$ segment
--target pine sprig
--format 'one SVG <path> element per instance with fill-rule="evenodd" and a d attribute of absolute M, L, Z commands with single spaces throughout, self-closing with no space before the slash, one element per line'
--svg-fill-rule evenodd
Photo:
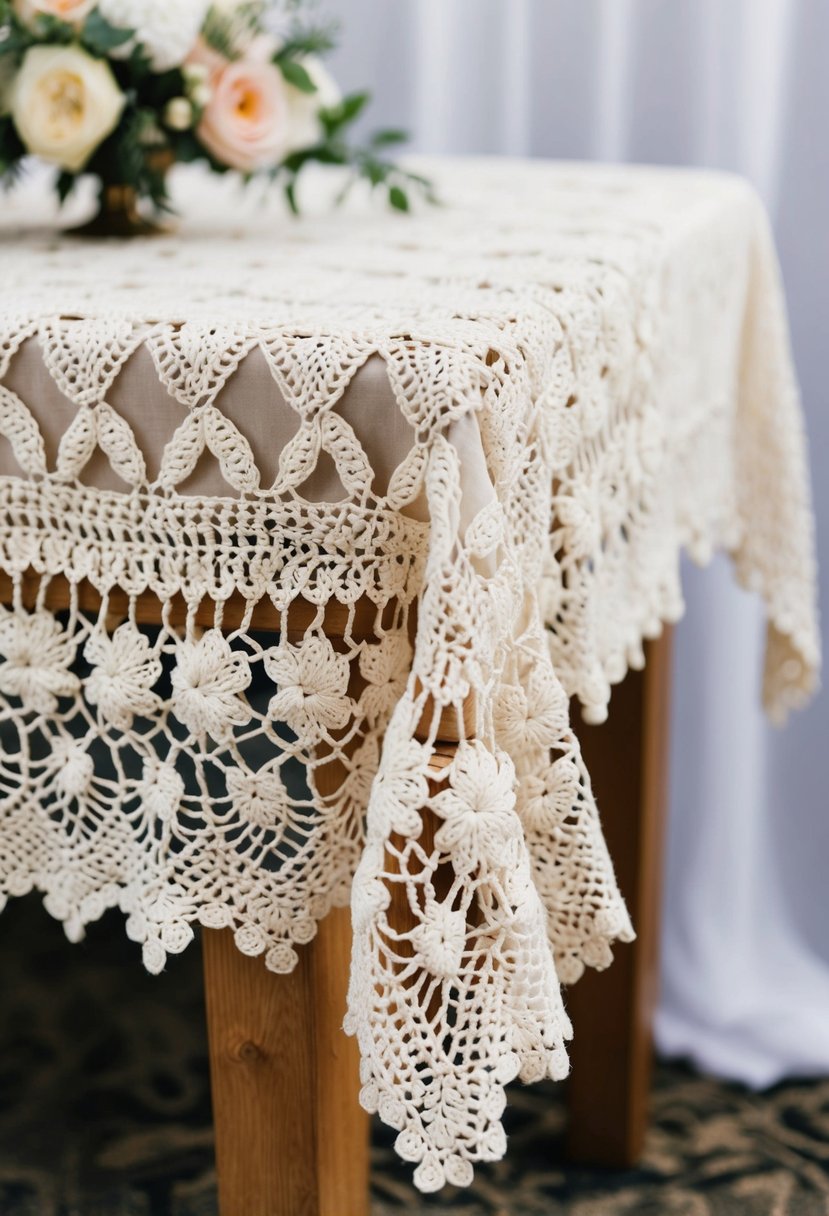
<path fill-rule="evenodd" d="M 228 60 L 238 59 L 244 50 L 262 29 L 262 18 L 267 5 L 261 0 L 246 0 L 231 9 L 224 10 L 214 5 L 208 11 L 201 34 L 208 46 Z"/>
<path fill-rule="evenodd" d="M 339 26 L 337 22 L 331 22 L 307 29 L 295 28 L 281 46 L 276 57 L 277 61 L 311 55 L 322 56 L 336 49 Z"/>

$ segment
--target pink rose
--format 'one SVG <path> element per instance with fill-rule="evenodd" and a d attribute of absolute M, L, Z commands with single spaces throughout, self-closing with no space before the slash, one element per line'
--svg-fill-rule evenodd
<path fill-rule="evenodd" d="M 212 95 L 204 109 L 197 131 L 198 139 L 218 162 L 247 173 L 277 165 L 286 154 L 289 130 L 289 111 L 283 79 L 278 68 L 271 63 L 248 59 L 230 62 L 220 70 L 211 74 Z"/>
<path fill-rule="evenodd" d="M 97 0 L 15 0 L 15 7 L 20 17 L 27 22 L 39 14 L 54 16 L 68 23 L 77 23 L 82 22 L 92 9 Z"/>

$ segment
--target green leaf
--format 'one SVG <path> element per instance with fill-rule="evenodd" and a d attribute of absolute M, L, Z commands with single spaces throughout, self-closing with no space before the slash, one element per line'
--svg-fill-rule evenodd
<path fill-rule="evenodd" d="M 361 170 L 363 174 L 373 187 L 385 182 L 393 166 L 385 162 L 377 160 L 369 156 L 362 161 Z"/>
<path fill-rule="evenodd" d="M 177 162 L 186 163 L 191 163 L 206 157 L 206 153 L 192 131 L 170 133 L 175 147 L 175 158 Z"/>
<path fill-rule="evenodd" d="M 280 59 L 276 61 L 286 82 L 304 93 L 309 94 L 317 92 L 317 87 L 306 68 L 294 59 Z"/>
<path fill-rule="evenodd" d="M 61 207 L 75 187 L 77 180 L 76 175 L 63 171 L 59 175 L 56 182 L 56 190 L 58 197 Z"/>
<path fill-rule="evenodd" d="M 329 136 L 337 133 L 344 127 L 355 121 L 371 99 L 371 92 L 365 91 L 348 95 L 336 106 L 322 109 L 319 116 L 324 129 Z"/>
<path fill-rule="evenodd" d="M 296 217 L 300 214 L 299 207 L 296 196 L 296 179 L 292 178 L 284 184 L 284 194 L 290 210 Z"/>
<path fill-rule="evenodd" d="M 131 73 L 134 79 L 141 80 L 146 77 L 152 77 L 152 85 L 156 87 L 160 78 L 153 70 L 151 60 L 145 48 L 137 43 L 132 49 L 127 62 Z M 178 83 L 181 79 L 180 74 L 176 74 Z M 182 92 L 179 87 L 176 92 Z M 165 73 L 166 77 L 172 73 Z"/>
<path fill-rule="evenodd" d="M 38 13 L 31 23 L 31 29 L 37 42 L 55 43 L 65 45 L 75 38 L 73 26 L 60 18 L 49 14 Z"/>
<path fill-rule="evenodd" d="M 360 114 L 369 102 L 372 95 L 370 91 L 364 91 L 352 94 L 346 96 L 341 103 L 340 107 L 344 124 L 353 122 Z"/>
<path fill-rule="evenodd" d="M 81 39 L 84 45 L 94 53 L 105 56 L 114 49 L 123 45 L 135 36 L 135 31 L 131 29 L 122 29 L 114 26 L 101 15 L 100 11 L 96 7 L 90 14 L 85 21 L 81 34 Z"/>
<path fill-rule="evenodd" d="M 0 175 L 16 174 L 25 155 L 25 149 L 14 125 L 10 118 L 0 118 Z"/>
<path fill-rule="evenodd" d="M 388 199 L 392 208 L 401 212 L 408 212 L 410 208 L 409 198 L 406 192 L 398 185 L 392 185 L 389 190 Z"/>
<path fill-rule="evenodd" d="M 371 137 L 370 142 L 372 147 L 376 148 L 398 144 L 406 142 L 409 138 L 408 132 L 400 129 L 386 129 L 375 132 Z"/>
<path fill-rule="evenodd" d="M 313 159 L 310 149 L 303 149 L 289 155 L 283 161 L 283 167 L 289 172 L 295 175 L 299 172 L 306 163 Z"/>
<path fill-rule="evenodd" d="M 6 35 L 0 42 L 0 55 L 21 53 L 34 43 L 35 39 L 30 31 L 16 24 L 7 28 Z"/>
<path fill-rule="evenodd" d="M 350 163 L 348 149 L 342 146 L 334 144 L 321 144 L 309 150 L 308 159 L 327 165 L 346 165 Z"/>

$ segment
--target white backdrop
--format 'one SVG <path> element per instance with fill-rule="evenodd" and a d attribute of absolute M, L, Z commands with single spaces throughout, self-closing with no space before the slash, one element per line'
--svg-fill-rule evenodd
<path fill-rule="evenodd" d="M 376 101 L 370 118 L 378 124 L 403 124 L 416 134 L 416 148 L 430 152 L 485 152 L 716 166 L 742 171 L 760 188 L 775 221 L 791 309 L 794 342 L 807 411 L 826 603 L 829 566 L 829 420 L 825 353 L 829 326 L 829 63 L 829 2 L 825 0 L 333 0 L 327 6 L 343 21 L 343 45 L 335 68 L 344 86 L 373 85 Z M 687 615 L 678 632 L 662 997 L 657 1036 L 664 1051 L 692 1055 L 701 1066 L 760 1086 L 788 1073 L 829 1072 L 829 814 L 829 699 L 825 696 L 781 734 L 768 726 L 758 709 L 763 624 L 754 601 L 734 589 L 724 562 L 705 572 L 686 571 Z"/>

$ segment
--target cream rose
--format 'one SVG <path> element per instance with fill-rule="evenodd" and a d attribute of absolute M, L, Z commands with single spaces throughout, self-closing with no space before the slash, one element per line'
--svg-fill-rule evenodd
<path fill-rule="evenodd" d="M 71 172 L 79 172 L 99 145 L 115 128 L 120 118 L 125 100 L 107 63 L 91 56 L 76 46 L 37 46 L 27 50 L 13 86 L 10 111 L 19 135 L 28 151 Z"/>
<path fill-rule="evenodd" d="M 27 23 L 40 14 L 56 17 L 68 23 L 75 24 L 81 23 L 94 7 L 96 0 L 15 0 L 14 6 L 18 15 Z"/>
<path fill-rule="evenodd" d="M 279 69 L 269 62 L 244 59 L 229 63 L 211 78 L 212 95 L 203 112 L 197 131 L 198 138 L 215 159 L 221 163 L 244 172 L 252 172 L 277 165 L 287 153 L 289 133 L 289 114 L 285 86 Z"/>
<path fill-rule="evenodd" d="M 342 98 L 338 85 L 320 59 L 310 55 L 300 61 L 316 87 L 316 92 L 310 93 L 304 92 L 292 85 L 286 85 L 289 113 L 288 151 L 301 150 L 315 145 L 324 134 L 319 117 L 320 110 L 331 108 L 339 104 Z"/>

